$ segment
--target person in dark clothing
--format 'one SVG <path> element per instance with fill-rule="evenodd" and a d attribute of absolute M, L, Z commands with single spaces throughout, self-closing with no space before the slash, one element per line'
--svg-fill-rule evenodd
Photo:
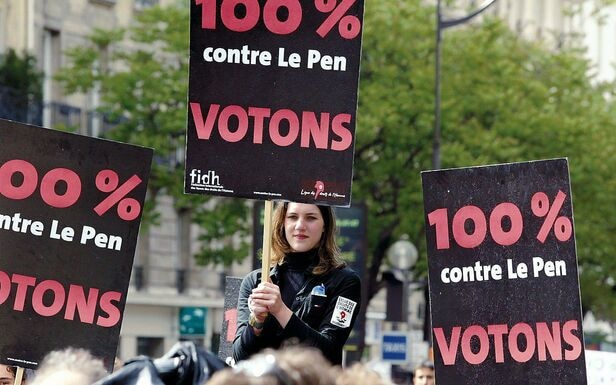
<path fill-rule="evenodd" d="M 274 214 L 272 241 L 272 265 L 268 280 L 261 280 L 260 270 L 253 271 L 243 279 L 240 289 L 238 308 L 237 330 L 233 345 L 233 358 L 237 363 L 266 348 L 279 348 L 286 340 L 294 340 L 303 345 L 318 348 L 333 365 L 342 365 L 342 349 L 352 329 L 361 305 L 361 284 L 358 275 L 346 266 L 339 256 L 339 250 L 335 241 L 336 224 L 332 207 L 297 203 L 283 203 L 278 206 Z"/>

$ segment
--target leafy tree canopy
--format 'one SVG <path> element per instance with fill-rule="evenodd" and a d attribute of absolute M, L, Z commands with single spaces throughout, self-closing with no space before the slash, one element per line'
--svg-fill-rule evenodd
<path fill-rule="evenodd" d="M 613 105 L 614 84 L 600 84 L 593 80 L 591 65 L 573 43 L 556 50 L 522 39 L 497 20 L 485 18 L 483 22 L 465 25 L 444 32 L 442 72 L 442 167 L 457 167 L 560 157 L 567 156 L 570 162 L 578 253 L 581 270 L 583 305 L 603 318 L 616 319 L 615 275 L 616 263 L 611 235 L 616 227 L 616 207 L 613 203 L 616 181 L 612 172 L 616 167 L 616 137 L 611 133 L 616 123 L 616 110 Z M 434 106 L 434 54 L 435 44 L 434 7 L 427 7 L 421 0 L 391 1 L 366 0 L 354 173 L 353 200 L 366 202 L 369 212 L 369 271 L 368 288 L 371 298 L 382 284 L 376 280 L 388 247 L 404 233 L 419 247 L 422 258 L 415 268 L 417 275 L 425 274 L 426 268 L 423 205 L 420 172 L 431 168 Z M 103 99 L 102 111 L 120 122 L 109 134 L 112 138 L 154 147 L 160 159 L 177 159 L 176 152 L 183 147 L 186 115 L 188 32 L 188 14 L 185 8 L 155 8 L 142 12 L 134 26 L 126 31 L 97 31 L 92 37 L 90 45 L 69 51 L 72 62 L 59 76 L 70 91 L 87 91 L 98 85 Z M 175 197 L 178 207 L 195 210 L 194 219 L 203 226 L 207 240 L 223 238 L 226 252 L 214 252 L 205 246 L 199 256 L 203 263 L 229 262 L 246 256 L 245 248 L 238 251 L 231 235 L 237 231 L 245 231 L 248 218 L 245 204 L 238 200 L 220 200 L 220 211 L 210 212 L 203 209 L 203 198 L 182 195 L 182 162 L 172 161 L 172 167 L 157 161 L 153 171 L 152 192 L 163 191 Z M 118 43 L 129 40 L 134 44 L 132 49 L 120 49 Z"/>
<path fill-rule="evenodd" d="M 164 7 L 149 8 L 138 14 L 134 23 L 129 29 L 95 30 L 90 37 L 88 44 L 70 49 L 66 53 L 71 63 L 59 71 L 56 77 L 70 93 L 80 92 L 85 93 L 97 88 L 102 100 L 99 112 L 109 121 L 114 122 L 113 127 L 103 135 L 114 140 L 155 148 L 155 155 L 149 183 L 149 192 L 144 213 L 144 223 L 156 223 L 157 217 L 155 202 L 160 193 L 171 195 L 178 210 L 191 212 L 193 220 L 202 230 L 200 237 L 203 247 L 195 253 L 199 263 L 222 263 L 227 265 L 248 256 L 248 243 L 243 240 L 249 229 L 247 202 L 238 199 L 216 198 L 183 194 L 183 153 L 185 138 L 187 106 L 189 40 L 188 35 L 188 10 L 186 6 Z"/>
<path fill-rule="evenodd" d="M 25 53 L 21 57 L 14 49 L 10 49 L 0 56 L 0 85 L 25 94 L 30 96 L 34 100 L 42 100 L 42 92 L 43 74 L 36 68 L 36 60 L 33 56 Z"/>
<path fill-rule="evenodd" d="M 591 66 L 573 42 L 558 50 L 549 49 L 540 42 L 526 41 L 512 32 L 499 20 L 487 18 L 482 22 L 444 31 L 442 62 L 442 167 L 447 168 L 563 157 L 569 158 L 573 195 L 578 256 L 581 269 L 583 305 L 604 317 L 616 319 L 616 298 L 614 294 L 614 246 L 610 239 L 615 227 L 613 197 L 616 179 L 610 173 L 616 166 L 614 151 L 616 137 L 612 133 L 616 118 L 613 102 L 614 84 L 599 84 L 593 79 Z M 388 246 L 402 234 L 409 234 L 423 256 L 416 267 L 418 274 L 425 274 L 426 265 L 424 227 L 420 172 L 431 168 L 434 106 L 434 58 L 435 40 L 434 7 L 425 7 L 420 0 L 391 3 L 367 0 L 366 5 L 354 182 L 354 200 L 364 200 L 369 206 L 370 247 L 372 256 L 370 291 L 372 295 L 379 286 L 375 278 Z"/>

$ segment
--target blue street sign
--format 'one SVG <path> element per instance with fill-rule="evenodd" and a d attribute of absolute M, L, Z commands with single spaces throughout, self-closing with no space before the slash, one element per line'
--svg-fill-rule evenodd
<path fill-rule="evenodd" d="M 404 332 L 384 332 L 382 336 L 381 353 L 382 351 L 381 357 L 382 361 L 394 363 L 402 363 L 409 362 L 409 341 L 408 334 Z"/>

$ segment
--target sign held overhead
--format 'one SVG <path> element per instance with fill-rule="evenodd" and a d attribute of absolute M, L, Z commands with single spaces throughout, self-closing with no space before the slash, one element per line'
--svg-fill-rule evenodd
<path fill-rule="evenodd" d="M 363 10 L 363 0 L 301 2 L 297 0 L 273 1 L 192 0 L 191 5 L 191 19 L 189 93 L 185 181 L 185 192 L 266 200 L 283 200 L 341 206 L 350 206 Z"/>
<path fill-rule="evenodd" d="M 422 172 L 429 271 L 429 279 L 436 376 L 440 384 L 493 384 L 495 379 L 504 384 L 536 383 L 560 385 L 586 383 L 580 296 L 568 164 L 566 159 L 551 160 Z"/>

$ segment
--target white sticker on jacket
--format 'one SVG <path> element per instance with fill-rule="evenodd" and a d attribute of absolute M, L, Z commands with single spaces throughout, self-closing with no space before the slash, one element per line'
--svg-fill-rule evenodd
<path fill-rule="evenodd" d="M 347 298 L 340 296 L 337 300 L 335 308 L 330 323 L 338 327 L 347 328 L 350 326 L 352 317 L 357 303 Z"/>

